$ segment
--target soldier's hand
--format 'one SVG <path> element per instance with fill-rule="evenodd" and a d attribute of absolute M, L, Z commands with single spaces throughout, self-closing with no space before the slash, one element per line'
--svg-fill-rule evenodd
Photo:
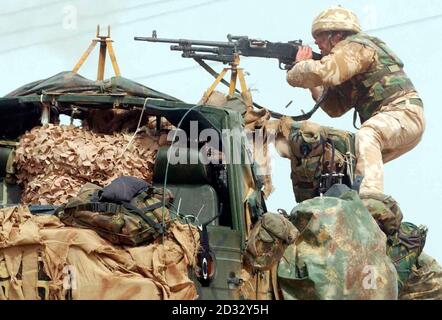
<path fill-rule="evenodd" d="M 313 56 L 312 52 L 312 48 L 308 46 L 303 46 L 299 48 L 297 53 L 295 62 L 303 61 L 304 60 L 312 59 Z"/>

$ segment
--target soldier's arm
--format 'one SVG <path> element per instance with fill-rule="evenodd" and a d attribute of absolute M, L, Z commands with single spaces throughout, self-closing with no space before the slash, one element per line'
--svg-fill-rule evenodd
<path fill-rule="evenodd" d="M 308 88 L 312 88 L 320 86 L 336 86 L 341 84 L 358 74 L 367 71 L 375 60 L 375 50 L 358 43 L 348 42 L 344 40 L 337 44 L 329 55 L 323 57 L 319 62 L 311 59 L 297 62 L 293 68 L 287 72 L 287 80 L 290 85 L 297 87 Z"/>

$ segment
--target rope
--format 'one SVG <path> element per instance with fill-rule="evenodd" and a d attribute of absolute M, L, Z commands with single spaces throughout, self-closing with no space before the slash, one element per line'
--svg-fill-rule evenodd
<path fill-rule="evenodd" d="M 128 143 L 123 150 L 119 158 L 121 158 L 123 155 L 131 145 L 135 137 L 138 133 L 140 128 L 141 123 L 144 113 L 145 109 L 148 99 L 147 97 L 144 102 L 141 114 L 138 122 L 137 127 L 134 133 Z"/>
<path fill-rule="evenodd" d="M 319 108 L 322 103 L 325 99 L 327 94 L 328 89 L 326 89 L 323 94 L 318 100 L 313 108 L 308 112 L 301 115 L 295 116 L 288 116 L 295 121 L 301 121 L 310 119 L 313 115 Z M 220 75 L 200 58 L 194 58 L 194 60 L 210 74 L 216 79 Z M 260 105 L 252 101 L 254 107 L 261 109 L 265 109 L 269 112 L 272 117 L 276 119 L 280 119 L 286 115 L 267 109 Z M 221 82 L 228 87 L 230 86 L 229 82 L 221 78 Z M 235 92 L 241 94 L 241 92 L 235 88 Z"/>
<path fill-rule="evenodd" d="M 162 223 L 164 227 L 165 211 L 165 194 L 167 183 L 168 172 L 169 166 L 170 161 L 171 149 L 176 138 L 178 131 L 180 128 L 184 120 L 191 111 L 198 107 L 202 107 L 200 105 L 196 104 L 188 110 L 187 111 L 180 120 L 177 126 L 172 139 L 172 144 L 168 151 L 167 156 L 167 162 L 165 170 L 164 182 L 163 185 L 162 206 Z M 162 243 L 164 243 L 164 234 L 163 232 L 162 239 Z"/>

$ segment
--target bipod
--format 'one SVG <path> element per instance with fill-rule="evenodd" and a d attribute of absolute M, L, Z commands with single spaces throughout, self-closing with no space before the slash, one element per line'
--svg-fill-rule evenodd
<path fill-rule="evenodd" d="M 109 51 L 109 56 L 111 60 L 114 72 L 116 76 L 120 76 L 120 70 L 116 59 L 114 50 L 112 44 L 113 41 L 110 38 L 110 26 L 108 26 L 108 31 L 106 36 L 100 35 L 100 26 L 97 24 L 96 39 L 93 39 L 89 47 L 83 54 L 77 63 L 74 67 L 72 71 L 73 73 L 77 73 L 80 68 L 84 63 L 92 51 L 99 42 L 100 44 L 99 59 L 98 63 L 97 80 L 103 80 L 104 76 L 105 65 L 106 55 L 106 51 Z"/>

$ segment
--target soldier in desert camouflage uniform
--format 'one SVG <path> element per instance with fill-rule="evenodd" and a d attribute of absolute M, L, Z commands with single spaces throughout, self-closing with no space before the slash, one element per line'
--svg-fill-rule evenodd
<path fill-rule="evenodd" d="M 412 83 L 403 70 L 403 63 L 381 40 L 363 33 L 356 15 L 349 10 L 341 7 L 331 7 L 317 16 L 312 25 L 312 33 L 316 43 L 321 50 L 323 57 L 320 61 L 313 61 L 311 47 L 303 47 L 298 52 L 295 65 L 287 74 L 288 83 L 296 87 L 309 88 L 314 99 L 318 100 L 321 95 L 326 94 L 321 107 L 330 117 L 339 117 L 354 107 L 359 115 L 362 125 L 356 136 L 356 175 L 364 176 L 360 192 L 383 193 L 383 164 L 396 158 L 415 147 L 421 139 L 425 126 L 422 102 Z"/>

